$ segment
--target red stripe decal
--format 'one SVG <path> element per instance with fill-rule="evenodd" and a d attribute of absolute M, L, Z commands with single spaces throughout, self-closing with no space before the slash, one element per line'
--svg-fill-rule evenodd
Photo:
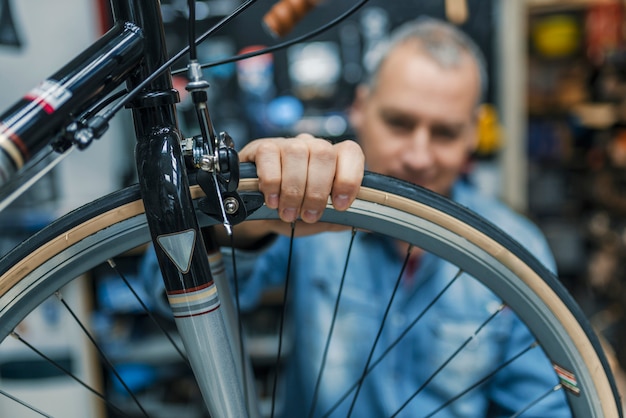
<path fill-rule="evenodd" d="M 29 95 L 27 95 L 23 98 L 31 101 L 35 104 L 41 107 L 43 111 L 47 113 L 48 114 L 52 114 L 55 110 L 51 104 L 46 102 L 42 97 L 35 96 Z"/>
<path fill-rule="evenodd" d="M 209 283 L 194 287 L 180 290 L 167 291 L 168 296 L 169 295 L 178 295 L 182 294 L 191 293 L 204 289 L 205 289 L 213 285 L 214 283 L 213 281 L 209 282 Z"/>
<path fill-rule="evenodd" d="M 72 93 L 60 83 L 54 80 L 49 79 L 42 82 L 24 96 L 24 99 L 31 101 L 42 108 L 46 113 L 51 114 L 72 97 Z"/>

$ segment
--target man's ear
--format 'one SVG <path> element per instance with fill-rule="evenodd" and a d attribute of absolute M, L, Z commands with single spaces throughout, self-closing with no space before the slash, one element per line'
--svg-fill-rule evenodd
<path fill-rule="evenodd" d="M 369 88 L 364 85 L 359 85 L 356 89 L 355 93 L 355 97 L 350 108 L 349 116 L 349 120 L 351 125 L 353 129 L 358 130 L 362 124 L 363 119 L 365 116 L 365 104 L 367 97 L 369 94 Z"/>

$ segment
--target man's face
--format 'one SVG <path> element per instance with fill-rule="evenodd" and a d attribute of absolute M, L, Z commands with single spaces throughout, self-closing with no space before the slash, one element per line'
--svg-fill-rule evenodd
<path fill-rule="evenodd" d="M 417 52 L 414 44 L 399 45 L 388 57 L 380 70 L 378 81 L 374 90 L 359 89 L 351 114 L 351 121 L 365 154 L 367 168 L 372 171 L 396 177 L 422 186 L 444 195 L 449 194 L 452 185 L 466 166 L 469 155 L 476 145 L 475 111 L 479 93 L 479 76 L 475 63 L 467 56 L 463 56 L 459 66 L 444 69 L 431 59 Z"/>

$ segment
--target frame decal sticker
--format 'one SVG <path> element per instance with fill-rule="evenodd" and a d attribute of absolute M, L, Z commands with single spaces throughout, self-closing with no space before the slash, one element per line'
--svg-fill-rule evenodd
<path fill-rule="evenodd" d="M 220 307 L 220 302 L 215 284 L 212 282 L 209 284 L 196 288 L 183 291 L 167 292 L 168 300 L 175 318 L 182 318 L 202 315 L 210 313 L 216 310 Z"/>
<path fill-rule="evenodd" d="M 46 113 L 50 114 L 54 113 L 57 109 L 72 97 L 72 93 L 57 81 L 49 79 L 42 82 L 24 96 L 24 99 L 31 101 L 41 107 Z"/>

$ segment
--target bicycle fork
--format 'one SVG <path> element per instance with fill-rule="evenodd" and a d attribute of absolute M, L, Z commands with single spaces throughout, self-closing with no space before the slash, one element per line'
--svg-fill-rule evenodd
<path fill-rule="evenodd" d="M 212 273 L 208 255 L 193 207 L 184 160 L 181 149 L 182 136 L 179 132 L 174 104 L 178 101 L 178 94 L 172 87 L 171 74 L 167 71 L 152 82 L 131 104 L 137 139 L 136 156 L 139 179 L 149 228 L 164 280 L 169 301 L 191 365 L 211 415 L 215 417 L 248 417 L 240 380 L 241 365 L 238 361 L 238 347 L 233 343 Z M 144 64 L 139 73 L 128 81 L 129 88 L 134 87 L 163 63 L 166 53 L 160 7 L 158 0 L 111 0 L 115 19 L 132 21 L 146 31 L 146 51 Z M 220 257 L 217 251 L 213 257 Z"/>

